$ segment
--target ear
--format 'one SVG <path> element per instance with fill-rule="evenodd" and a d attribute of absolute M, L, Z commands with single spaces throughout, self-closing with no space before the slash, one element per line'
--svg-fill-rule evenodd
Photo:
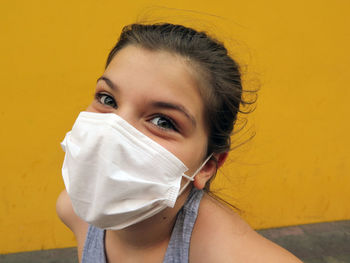
<path fill-rule="evenodd" d="M 204 188 L 206 183 L 211 177 L 215 175 L 218 168 L 222 166 L 226 159 L 228 155 L 228 151 L 223 153 L 217 154 L 213 154 L 213 155 L 203 167 L 199 173 L 195 176 L 193 184 L 197 189 L 202 189 Z"/>
<path fill-rule="evenodd" d="M 216 168 L 220 168 L 223 165 L 226 160 L 228 156 L 228 152 L 223 152 L 225 153 L 215 154 L 214 155 L 215 159 L 216 157 L 217 162 L 217 166 L 219 166 Z"/>

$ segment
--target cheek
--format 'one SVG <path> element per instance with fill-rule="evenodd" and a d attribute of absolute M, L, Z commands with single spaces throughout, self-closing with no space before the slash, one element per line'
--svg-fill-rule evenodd
<path fill-rule="evenodd" d="M 207 137 L 198 135 L 191 141 L 186 142 L 181 150 L 182 151 L 178 151 L 178 158 L 180 158 L 188 168 L 189 170 L 185 173 L 188 175 L 192 175 L 198 168 L 202 163 L 206 157 L 207 145 Z"/>
<path fill-rule="evenodd" d="M 91 103 L 86 109 L 87 112 L 97 112 L 96 109 L 95 110 L 92 104 L 94 103 Z"/>
<path fill-rule="evenodd" d="M 110 107 L 106 107 L 99 103 L 95 100 L 86 108 L 87 113 L 88 112 L 103 113 L 110 113 L 115 111 L 114 109 Z"/>
<path fill-rule="evenodd" d="M 98 105 L 95 105 L 98 103 L 94 100 L 92 100 L 88 107 L 86 109 L 87 112 L 98 112 L 96 113 L 100 112 L 99 107 L 98 109 Z"/>

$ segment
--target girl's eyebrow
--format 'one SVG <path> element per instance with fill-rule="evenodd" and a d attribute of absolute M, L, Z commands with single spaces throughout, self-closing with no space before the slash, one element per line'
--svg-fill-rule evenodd
<path fill-rule="evenodd" d="M 154 107 L 164 108 L 169 109 L 173 109 L 178 111 L 185 115 L 191 122 L 194 127 L 196 127 L 196 121 L 194 117 L 188 111 L 184 106 L 177 104 L 172 103 L 170 102 L 158 101 L 154 101 L 150 104 Z"/>
<path fill-rule="evenodd" d="M 105 81 L 108 86 L 113 90 L 118 90 L 117 86 L 109 79 L 107 77 L 103 76 L 102 76 L 98 78 L 96 83 L 101 80 Z"/>
<path fill-rule="evenodd" d="M 191 115 L 187 109 L 184 106 L 177 104 L 169 102 L 159 101 L 154 101 L 150 104 L 154 107 L 156 107 L 170 109 L 176 110 L 182 113 L 186 118 L 190 120 L 193 126 L 196 127 L 196 121 L 193 115 Z M 106 76 L 102 76 L 97 79 L 97 82 L 101 80 L 105 81 L 106 84 L 113 90 L 118 90 L 117 86 L 108 78 Z"/>

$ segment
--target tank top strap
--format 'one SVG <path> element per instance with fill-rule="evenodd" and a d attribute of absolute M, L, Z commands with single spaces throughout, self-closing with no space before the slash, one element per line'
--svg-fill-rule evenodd
<path fill-rule="evenodd" d="M 177 217 L 165 256 L 163 263 L 183 263 L 188 262 L 189 258 L 189 253 L 190 243 L 192 232 L 198 213 L 199 205 L 203 195 L 203 190 L 199 190 L 193 187 L 184 206 L 179 210 Z"/>
<path fill-rule="evenodd" d="M 204 192 L 193 187 L 183 207 L 179 210 L 166 253 L 164 258 L 163 263 L 183 263 L 188 262 L 190 242 L 193 228 L 197 217 L 199 205 Z M 89 225 L 82 255 L 82 263 L 106 263 L 105 244 L 105 230 L 96 227 L 92 225 Z"/>
<path fill-rule="evenodd" d="M 104 243 L 105 237 L 105 230 L 89 225 L 87 234 L 83 250 L 82 257 L 82 263 L 106 263 L 105 247 Z"/>

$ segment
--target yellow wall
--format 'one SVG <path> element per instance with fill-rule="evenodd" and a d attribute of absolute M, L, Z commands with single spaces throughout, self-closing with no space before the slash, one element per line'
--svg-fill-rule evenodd
<path fill-rule="evenodd" d="M 219 177 L 216 187 L 228 187 L 226 191 L 253 227 L 260 228 L 345 219 L 350 219 L 349 162 L 350 69 L 349 2 L 341 0 L 325 1 L 281 1 L 275 0 L 257 1 L 197 1 L 180 0 L 166 6 L 189 9 L 212 13 L 227 18 L 223 19 L 206 16 L 200 18 L 223 26 L 217 36 L 239 40 L 229 42 L 237 56 L 242 62 L 250 65 L 249 72 L 258 74 L 262 84 L 257 110 L 250 117 L 250 127 L 257 133 L 254 139 L 231 154 L 231 160 L 224 169 L 224 176 Z M 0 12 L 0 36 L 1 42 L 0 77 L 1 81 L 0 130 L 1 149 L 0 154 L 1 177 L 0 184 L 0 253 L 67 247 L 75 245 L 72 234 L 58 221 L 55 212 L 55 200 L 63 186 L 60 171 L 63 155 L 59 143 L 73 123 L 79 111 L 83 110 L 92 97 L 95 80 L 102 73 L 106 56 L 116 40 L 122 25 L 133 22 L 138 14 L 147 6 L 160 4 L 164 1 L 111 1 L 26 1 L 2 1 Z M 175 16 L 173 11 L 161 11 L 156 15 L 166 17 L 168 12 Z"/>

